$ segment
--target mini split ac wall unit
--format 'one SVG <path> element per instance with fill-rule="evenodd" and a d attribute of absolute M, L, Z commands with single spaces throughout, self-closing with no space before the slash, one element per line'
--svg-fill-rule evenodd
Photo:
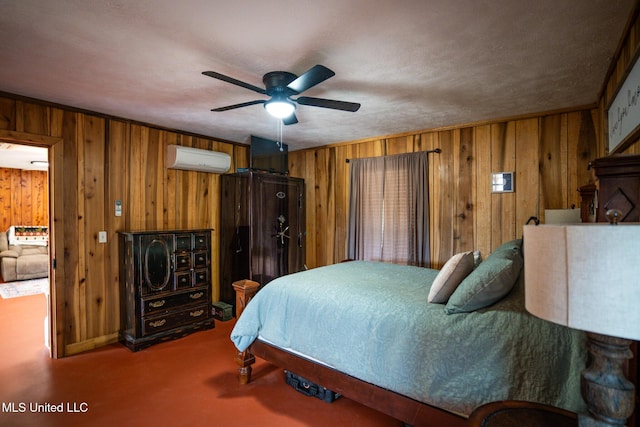
<path fill-rule="evenodd" d="M 175 145 L 167 145 L 167 168 L 175 169 L 196 171 L 212 173 L 224 173 L 228 171 L 230 167 L 231 160 L 229 155 L 225 153 Z"/>

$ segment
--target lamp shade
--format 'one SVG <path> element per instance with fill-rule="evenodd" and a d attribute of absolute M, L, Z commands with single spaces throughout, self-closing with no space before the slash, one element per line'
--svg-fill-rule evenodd
<path fill-rule="evenodd" d="M 591 223 L 587 224 L 524 226 L 523 241 L 526 309 L 537 317 L 576 329 L 621 338 L 640 340 L 640 224 L 622 224 Z"/>

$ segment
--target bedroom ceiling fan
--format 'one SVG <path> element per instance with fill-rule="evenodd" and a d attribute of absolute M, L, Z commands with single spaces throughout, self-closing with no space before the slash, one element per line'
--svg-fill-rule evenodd
<path fill-rule="evenodd" d="M 282 119 L 284 125 L 299 123 L 295 114 L 296 104 L 340 110 L 354 112 L 360 108 L 360 104 L 356 103 L 320 98 L 299 96 L 295 99 L 291 96 L 296 96 L 335 75 L 333 71 L 321 65 L 316 65 L 298 77 L 293 73 L 282 71 L 267 72 L 263 77 L 264 89 L 222 74 L 212 71 L 204 71 L 202 74 L 269 96 L 269 100 L 255 100 L 213 109 L 210 111 L 219 112 L 259 104 L 264 104 L 264 108 L 272 115 Z"/>

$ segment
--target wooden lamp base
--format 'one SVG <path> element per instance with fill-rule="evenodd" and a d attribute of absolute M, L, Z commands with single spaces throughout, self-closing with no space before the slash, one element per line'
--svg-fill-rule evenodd
<path fill-rule="evenodd" d="M 588 413 L 579 415 L 579 427 L 601 427 L 624 426 L 626 421 L 633 413 L 635 401 L 635 387 L 624 375 L 624 363 L 633 356 L 629 347 L 631 343 L 630 340 L 592 333 L 587 333 L 588 340 L 587 344 L 591 357 L 590 365 L 582 372 L 581 383 L 581 393 L 587 405 Z"/>

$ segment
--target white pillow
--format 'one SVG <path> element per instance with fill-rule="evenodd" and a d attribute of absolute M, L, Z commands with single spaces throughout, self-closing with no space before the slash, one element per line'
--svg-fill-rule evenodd
<path fill-rule="evenodd" d="M 456 254 L 447 261 L 434 280 L 429 293 L 428 298 L 428 303 L 446 303 L 451 295 L 464 278 L 468 276 L 470 272 L 474 269 L 474 253 L 471 251 Z"/>

